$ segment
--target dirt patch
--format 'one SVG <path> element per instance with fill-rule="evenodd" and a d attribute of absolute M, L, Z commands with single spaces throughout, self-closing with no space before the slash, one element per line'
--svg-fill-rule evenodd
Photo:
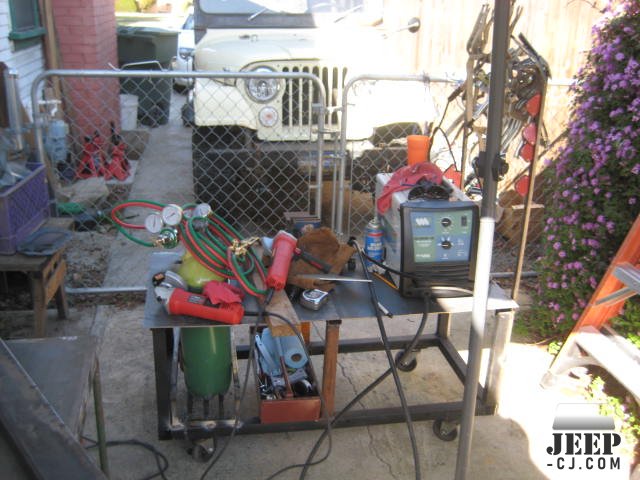
<path fill-rule="evenodd" d="M 85 232 L 76 232 L 73 237 L 72 241 L 68 244 L 66 251 L 66 257 L 68 266 L 67 279 L 67 286 L 75 288 L 96 287 L 102 286 L 107 271 L 109 258 L 110 246 L 113 242 L 115 238 L 115 233 L 111 232 L 101 233 L 97 231 L 89 231 Z"/>

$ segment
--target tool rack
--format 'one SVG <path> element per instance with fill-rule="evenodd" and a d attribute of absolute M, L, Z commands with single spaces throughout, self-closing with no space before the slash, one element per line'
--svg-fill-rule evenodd
<path fill-rule="evenodd" d="M 177 371 L 177 356 L 175 352 L 176 328 L 209 327 L 216 325 L 211 322 L 191 317 L 168 315 L 154 297 L 151 281 L 151 275 L 168 269 L 180 259 L 179 253 L 157 252 L 151 255 L 149 282 L 146 298 L 143 326 L 152 331 L 156 388 L 158 433 L 159 439 L 188 438 L 192 440 L 210 437 L 213 433 L 230 435 L 236 420 L 212 420 L 183 422 L 175 410 L 175 374 L 172 382 L 172 372 Z M 375 316 L 366 283 L 342 282 L 331 293 L 331 300 L 319 311 L 306 310 L 298 305 L 293 306 L 301 322 L 325 322 L 325 342 L 309 342 L 308 347 L 310 355 L 325 355 L 321 390 L 325 400 L 325 407 L 329 415 L 333 417 L 337 359 L 338 353 L 354 353 L 384 350 L 380 338 L 339 339 L 339 332 L 342 321 Z M 501 366 L 504 362 L 505 347 L 509 339 L 514 311 L 519 306 L 498 286 L 493 284 L 490 289 L 488 307 L 496 316 L 495 328 L 491 339 L 489 363 L 484 385 L 479 385 L 476 415 L 492 415 L 495 411 L 499 396 Z M 472 311 L 472 297 L 440 299 L 430 305 L 430 313 L 437 313 L 437 326 L 435 332 L 421 335 L 417 349 L 437 347 L 462 383 L 465 379 L 467 365 L 450 340 L 450 328 L 451 314 Z M 403 422 L 405 417 L 401 407 L 354 410 L 346 413 L 334 424 L 334 428 Z M 438 425 L 448 422 L 457 422 L 461 417 L 464 406 L 462 401 L 410 405 L 412 420 L 436 420 Z M 264 433 L 325 428 L 324 420 L 283 423 L 261 424 L 258 416 L 239 419 L 236 433 Z M 424 305 L 423 300 L 404 298 L 383 283 L 374 280 L 380 302 L 395 315 L 422 313 Z M 391 349 L 402 350 L 410 342 L 411 336 L 389 337 Z M 249 345 L 237 345 L 235 350 L 238 359 L 248 359 Z M 255 318 L 244 318 L 240 325 L 255 325 Z M 248 304 L 247 310 L 257 310 Z"/>

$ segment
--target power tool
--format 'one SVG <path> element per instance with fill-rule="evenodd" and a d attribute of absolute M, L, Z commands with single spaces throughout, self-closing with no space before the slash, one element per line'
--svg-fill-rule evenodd
<path fill-rule="evenodd" d="M 244 309 L 241 304 L 237 303 L 213 305 L 209 302 L 206 296 L 189 292 L 185 289 L 163 283 L 154 288 L 154 292 L 158 301 L 163 303 L 164 307 L 170 315 L 186 315 L 233 325 L 241 323 L 244 313 Z"/>

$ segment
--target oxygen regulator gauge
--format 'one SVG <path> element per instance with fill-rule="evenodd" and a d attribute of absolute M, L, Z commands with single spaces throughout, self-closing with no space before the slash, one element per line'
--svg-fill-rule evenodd
<path fill-rule="evenodd" d="M 153 234 L 157 234 L 161 231 L 164 226 L 164 223 L 162 217 L 159 213 L 152 213 L 146 217 L 144 223 L 145 227 L 148 232 Z"/>
<path fill-rule="evenodd" d="M 183 216 L 183 212 L 181 207 L 175 204 L 168 204 L 162 209 L 161 216 L 164 223 L 169 226 L 173 227 L 177 226 L 181 223 Z"/>
<path fill-rule="evenodd" d="M 192 216 L 195 218 L 198 217 L 206 218 L 212 213 L 212 209 L 210 205 L 206 203 L 199 203 L 193 210 Z"/>

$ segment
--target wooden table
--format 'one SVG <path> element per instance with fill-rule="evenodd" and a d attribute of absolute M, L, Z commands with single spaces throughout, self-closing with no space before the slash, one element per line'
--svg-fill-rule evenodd
<path fill-rule="evenodd" d="M 69 314 L 68 305 L 64 285 L 64 281 L 67 268 L 64 256 L 64 246 L 51 255 L 35 256 L 29 256 L 18 253 L 11 255 L 0 255 L 0 272 L 24 272 L 28 276 L 32 299 L 34 315 L 34 337 L 45 337 L 48 302 L 55 299 L 59 319 L 66 319 Z M 42 227 L 69 229 L 74 221 L 70 218 L 50 218 Z"/>

